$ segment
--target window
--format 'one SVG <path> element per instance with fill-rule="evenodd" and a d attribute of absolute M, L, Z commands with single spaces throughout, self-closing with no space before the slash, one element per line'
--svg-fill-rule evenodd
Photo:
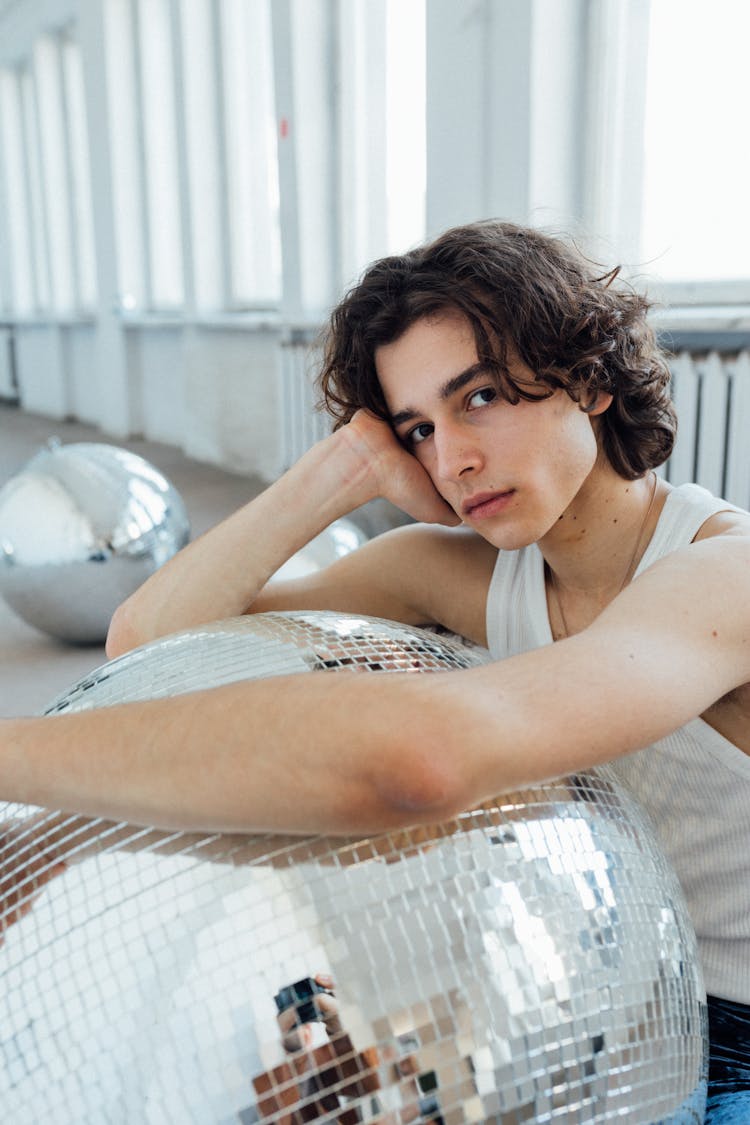
<path fill-rule="evenodd" d="M 15 70 L 7 69 L 0 72 L 0 116 L 5 196 L 7 207 L 8 246 L 11 284 L 7 298 L 8 312 L 25 315 L 34 311 L 37 305 L 31 242 L 31 220 L 28 195 L 20 82 L 20 76 Z"/>
<path fill-rule="evenodd" d="M 145 233 L 142 217 L 144 210 L 144 192 L 141 172 L 142 162 L 138 120 L 138 89 L 135 70 L 135 39 L 132 10 L 130 0 L 106 0 L 105 41 L 107 82 L 107 102 L 109 117 L 109 142 L 119 288 L 118 301 L 124 310 L 147 307 Z"/>
<path fill-rule="evenodd" d="M 42 186 L 42 174 L 39 139 L 39 122 L 36 93 L 33 72 L 29 67 L 25 67 L 19 73 L 22 126 L 24 141 L 24 171 L 29 203 L 30 225 L 30 247 L 35 287 L 35 307 L 37 311 L 50 310 L 50 295 L 46 219 Z M 51 182 L 48 187 L 54 191 L 55 184 Z"/>
<path fill-rule="evenodd" d="M 50 33 L 36 39 L 30 60 L 22 66 L 0 72 L 0 114 L 2 118 L 2 170 L 7 208 L 10 275 L 9 311 L 22 315 L 49 313 L 67 316 L 90 310 L 95 300 L 95 265 L 92 210 L 89 177 L 87 132 L 79 47 L 64 33 Z"/>
<path fill-rule="evenodd" d="M 276 145 L 276 123 L 273 90 L 271 19 L 269 0 L 222 0 L 220 7 L 224 147 L 226 163 L 228 246 L 228 305 L 238 308 L 277 303 L 281 295 L 281 263 L 279 229 L 279 192 Z"/>
<path fill-rule="evenodd" d="M 387 115 L 386 183 L 387 199 L 387 252 L 398 253 L 422 240 L 425 233 L 426 155 L 425 117 L 426 113 L 425 0 L 388 0 L 386 61 Z"/>
<path fill-rule="evenodd" d="M 235 310 L 278 304 L 281 291 L 279 216 L 270 8 L 267 0 L 108 0 L 108 69 L 113 173 L 122 307 L 164 312 L 183 308 L 188 294 L 200 311 Z"/>
<path fill-rule="evenodd" d="M 107 132 L 89 145 L 83 63 L 73 29 L 39 33 L 23 66 L 3 71 L 0 87 L 3 192 L 8 211 L 10 306 L 20 312 L 68 315 L 97 305 L 96 253 L 91 184 L 92 160 L 98 183 L 111 186 L 111 199 L 96 200 L 111 211 L 115 242 L 117 305 L 129 313 L 237 312 L 286 306 L 312 318 L 373 258 L 420 242 L 425 230 L 425 0 L 351 0 L 340 6 L 321 0 L 296 0 L 274 7 L 273 0 L 104 0 L 103 65 L 94 72 L 105 85 Z M 285 213 L 283 278 L 281 212 Z"/>
<path fill-rule="evenodd" d="M 92 309 L 96 301 L 96 279 L 95 250 L 88 133 L 85 104 L 82 61 L 79 45 L 68 35 L 63 35 L 60 42 L 65 118 L 67 125 L 67 147 L 70 188 L 70 214 L 73 242 L 73 281 L 76 294 L 75 303 L 80 310 Z"/>
<path fill-rule="evenodd" d="M 425 0 L 390 0 L 373 6 L 368 0 L 353 0 L 341 8 L 338 32 L 341 45 L 339 56 L 340 233 L 344 284 L 352 280 L 373 258 L 402 251 L 422 240 L 425 230 L 426 156 Z"/>
<path fill-rule="evenodd" d="M 39 147 L 38 164 L 34 172 L 42 213 L 39 218 L 39 231 L 44 233 L 40 259 L 40 267 L 48 272 L 50 288 L 50 305 L 55 311 L 66 312 L 75 307 L 73 272 L 72 232 L 66 138 L 61 63 L 56 41 L 50 35 L 36 40 L 33 56 L 33 79 L 27 92 L 29 116 L 35 114 L 36 129 L 29 127 L 28 135 L 33 147 L 35 137 Z"/>
<path fill-rule="evenodd" d="M 169 0 L 139 0 L 137 8 L 137 39 L 136 70 L 140 81 L 139 98 L 145 208 L 145 229 L 147 241 L 149 304 L 154 309 L 180 308 L 184 299 L 181 223 L 181 198 L 179 190 L 173 47 Z"/>
<path fill-rule="evenodd" d="M 124 309 L 172 310 L 181 307 L 184 298 L 181 229 L 181 203 L 177 170 L 174 76 L 169 0 L 107 0 L 106 39 L 110 143 L 121 304 Z"/>
<path fill-rule="evenodd" d="M 189 232 L 194 300 L 198 310 L 224 309 L 228 288 L 223 249 L 227 239 L 223 198 L 224 188 L 223 159 L 219 128 L 221 100 L 216 78 L 218 50 L 215 40 L 214 6 L 211 0 L 193 0 L 180 8 L 180 51 L 182 63 L 182 98 L 186 123 L 186 160 L 189 206 Z"/>
<path fill-rule="evenodd" d="M 668 281 L 745 280 L 750 297 L 750 218 L 747 198 L 750 185 L 750 151 L 746 142 L 746 112 L 750 102 L 750 69 L 747 64 L 747 45 L 750 40 L 750 6 L 743 0 L 715 0 L 709 6 L 701 0 L 651 0 L 644 140 L 645 157 L 641 243 L 641 258 L 648 270 Z"/>

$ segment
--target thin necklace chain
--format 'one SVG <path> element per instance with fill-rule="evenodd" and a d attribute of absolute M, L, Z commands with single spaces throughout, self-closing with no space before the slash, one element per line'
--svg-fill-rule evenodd
<path fill-rule="evenodd" d="M 656 473 L 651 470 L 653 481 L 649 503 L 640 526 L 634 549 L 623 579 L 616 596 L 620 594 L 632 577 L 635 570 L 638 556 L 647 524 L 652 510 L 657 489 L 658 479 Z M 563 639 L 569 636 L 570 632 L 565 615 L 555 574 L 549 566 L 545 564 L 549 579 L 550 589 L 554 595 L 557 612 L 563 628 L 562 635 L 555 639 Z"/>

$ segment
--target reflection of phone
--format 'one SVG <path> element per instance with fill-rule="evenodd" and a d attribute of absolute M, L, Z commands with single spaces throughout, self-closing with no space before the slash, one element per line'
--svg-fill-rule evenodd
<path fill-rule="evenodd" d="M 417 1083 L 419 1090 L 422 1095 L 419 1100 L 420 1117 L 423 1119 L 427 1118 L 436 1125 L 444 1125 L 444 1120 L 440 1113 L 440 1103 L 437 1095 L 438 1083 L 437 1076 L 434 1070 L 417 1075 Z"/>
<path fill-rule="evenodd" d="M 318 994 L 322 993 L 333 996 L 333 991 L 323 987 L 314 979 L 308 977 L 282 988 L 274 997 L 278 1012 L 282 1013 L 292 1007 L 296 1008 L 296 1025 L 322 1020 L 321 1015 L 314 998 Z"/>

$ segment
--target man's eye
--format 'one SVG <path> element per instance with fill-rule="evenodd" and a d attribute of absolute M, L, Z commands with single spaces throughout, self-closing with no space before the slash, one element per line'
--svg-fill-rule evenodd
<path fill-rule="evenodd" d="M 469 396 L 468 401 L 469 408 L 474 408 L 488 404 L 494 401 L 497 397 L 497 390 L 493 387 L 484 387 L 474 392 Z"/>
<path fill-rule="evenodd" d="M 421 423 L 408 432 L 407 441 L 413 445 L 418 444 L 425 440 L 433 431 L 434 427 L 428 423 Z"/>

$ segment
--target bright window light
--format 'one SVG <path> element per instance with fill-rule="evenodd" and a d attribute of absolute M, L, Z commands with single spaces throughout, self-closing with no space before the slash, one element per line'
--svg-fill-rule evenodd
<path fill-rule="evenodd" d="M 269 0 L 220 0 L 221 48 L 224 112 L 224 134 L 227 182 L 229 277 L 229 304 L 236 308 L 278 302 L 281 289 L 281 267 L 275 109 L 273 91 L 271 20 Z"/>
<path fill-rule="evenodd" d="M 212 0 L 191 0 L 180 7 L 181 48 L 187 171 L 191 236 L 192 284 L 196 307 L 200 310 L 216 310 L 224 305 L 225 276 L 222 221 L 224 181 L 219 133 L 219 84 Z"/>
<path fill-rule="evenodd" d="M 117 301 L 123 309 L 143 308 L 146 298 L 142 200 L 143 196 L 139 151 L 138 106 L 135 73 L 135 44 L 130 0 L 106 0 L 105 45 L 107 60 L 107 84 L 110 152 L 113 186 L 113 212 L 115 219 L 119 290 Z"/>
<path fill-rule="evenodd" d="M 651 16 L 645 139 L 645 161 L 641 257 L 643 266 L 667 282 L 750 279 L 750 223 L 748 219 L 748 184 L 750 180 L 750 148 L 746 141 L 746 111 L 750 101 L 750 68 L 747 61 L 747 47 L 750 40 L 750 5 L 744 0 L 651 0 Z"/>
<path fill-rule="evenodd" d="M 35 87 L 32 72 L 25 66 L 20 75 L 21 103 L 25 144 L 24 149 L 31 218 L 30 228 L 32 257 L 34 269 L 36 308 L 40 311 L 49 309 L 51 300 L 49 280 L 46 221 L 42 188 L 42 173 L 40 160 L 39 129 Z"/>
<path fill-rule="evenodd" d="M 0 74 L 0 123 L 2 127 L 0 138 L 3 154 L 2 168 L 5 178 L 5 194 L 8 210 L 7 232 L 8 230 L 12 289 L 9 311 L 22 315 L 31 313 L 35 306 L 32 253 L 30 237 L 30 222 L 24 152 L 22 112 L 18 76 L 15 70 L 2 70 Z"/>
<path fill-rule="evenodd" d="M 387 102 L 386 179 L 388 221 L 387 226 L 388 252 L 399 253 L 423 240 L 425 232 L 426 156 L 426 131 L 425 0 L 387 0 L 386 93 Z"/>
<path fill-rule="evenodd" d="M 148 232 L 151 306 L 156 309 L 180 307 L 184 299 L 181 235 L 181 217 L 177 153 L 173 58 L 169 0 L 140 0 L 138 11 L 144 163 Z"/>
<path fill-rule="evenodd" d="M 87 125 L 82 62 L 79 44 L 64 37 L 61 47 L 68 132 L 68 144 L 72 195 L 71 208 L 78 293 L 77 302 L 81 309 L 92 309 L 96 302 L 96 282 L 95 249 Z"/>
<path fill-rule="evenodd" d="M 35 88 L 39 130 L 43 204 L 45 216 L 52 305 L 56 312 L 71 312 L 76 304 L 73 276 L 73 259 L 71 237 L 71 220 L 65 127 L 60 60 L 56 42 L 51 36 L 43 36 L 35 42 L 33 55 Z"/>

